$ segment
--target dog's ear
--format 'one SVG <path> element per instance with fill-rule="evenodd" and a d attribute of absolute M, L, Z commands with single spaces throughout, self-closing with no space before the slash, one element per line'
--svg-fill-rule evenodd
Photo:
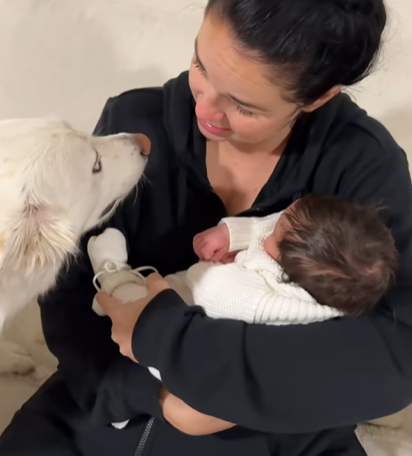
<path fill-rule="evenodd" d="M 29 203 L 25 205 L 23 211 L 13 220 L 5 234 L 6 236 L 1 267 L 29 274 L 33 271 L 41 268 L 59 265 L 67 259 L 69 255 L 76 253 L 77 249 L 77 241 L 74 230 L 60 211 L 48 206 Z"/>

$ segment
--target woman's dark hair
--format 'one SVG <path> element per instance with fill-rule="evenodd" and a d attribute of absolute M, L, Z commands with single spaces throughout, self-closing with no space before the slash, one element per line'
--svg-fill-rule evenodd
<path fill-rule="evenodd" d="M 312 103 L 336 85 L 350 86 L 361 81 L 370 73 L 379 54 L 382 34 L 386 24 L 387 16 L 383 0 L 209 0 L 206 9 L 206 15 L 210 14 L 230 25 L 238 48 L 263 63 L 273 67 L 273 75 L 290 90 L 289 98 L 295 102 L 305 105 Z"/>

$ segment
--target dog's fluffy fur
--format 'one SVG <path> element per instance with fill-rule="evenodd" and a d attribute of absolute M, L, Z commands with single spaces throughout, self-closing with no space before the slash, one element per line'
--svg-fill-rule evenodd
<path fill-rule="evenodd" d="M 111 216 L 116 206 L 136 185 L 145 168 L 146 158 L 139 135 L 123 134 L 101 137 L 95 137 L 78 132 L 61 120 L 49 119 L 21 119 L 0 121 L 0 333 L 7 320 L 53 286 L 63 263 L 76 253 L 78 242 L 82 234 Z M 31 360 L 20 348 L 3 340 L 0 344 L 0 373 L 24 373 L 33 367 Z"/>

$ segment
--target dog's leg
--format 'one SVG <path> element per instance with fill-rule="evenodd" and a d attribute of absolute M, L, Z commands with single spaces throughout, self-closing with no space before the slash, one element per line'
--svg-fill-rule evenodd
<path fill-rule="evenodd" d="M 29 353 L 24 348 L 17 344 L 1 339 L 0 340 L 0 375 L 5 374 L 26 374 L 34 370 L 35 365 Z M 5 318 L 0 313 L 0 335 L 4 326 Z"/>
<path fill-rule="evenodd" d="M 22 347 L 17 344 L 4 340 L 0 340 L 0 374 L 27 374 L 33 371 L 35 367 L 35 365 L 29 353 Z"/>

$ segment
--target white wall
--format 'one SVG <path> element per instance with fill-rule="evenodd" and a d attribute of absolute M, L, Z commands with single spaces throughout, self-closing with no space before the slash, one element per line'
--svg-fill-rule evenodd
<path fill-rule="evenodd" d="M 390 11 L 390 25 L 387 31 L 384 51 L 379 65 L 376 72 L 351 92 L 359 103 L 386 125 L 398 141 L 405 148 L 412 162 L 412 29 L 411 25 L 412 15 L 412 2 L 408 0 L 387 0 L 387 5 Z"/>
<path fill-rule="evenodd" d="M 193 41 L 202 18 L 203 7 L 207 0 L 0 0 L 0 118 L 54 114 L 66 117 L 77 126 L 91 131 L 106 97 L 132 87 L 159 84 L 187 68 L 193 48 Z M 389 0 L 391 22 L 383 59 L 376 73 L 363 84 L 351 91 L 357 101 L 386 124 L 405 148 L 412 150 L 412 90 L 410 71 L 412 67 L 412 2 L 408 0 Z"/>
<path fill-rule="evenodd" d="M 197 29 L 202 19 L 204 0 L 188 6 L 189 2 L 181 0 L 0 0 L 0 118 L 23 116 L 56 114 L 65 117 L 76 125 L 89 130 L 93 128 L 105 100 L 110 96 L 132 87 L 161 84 L 188 67 Z"/>

